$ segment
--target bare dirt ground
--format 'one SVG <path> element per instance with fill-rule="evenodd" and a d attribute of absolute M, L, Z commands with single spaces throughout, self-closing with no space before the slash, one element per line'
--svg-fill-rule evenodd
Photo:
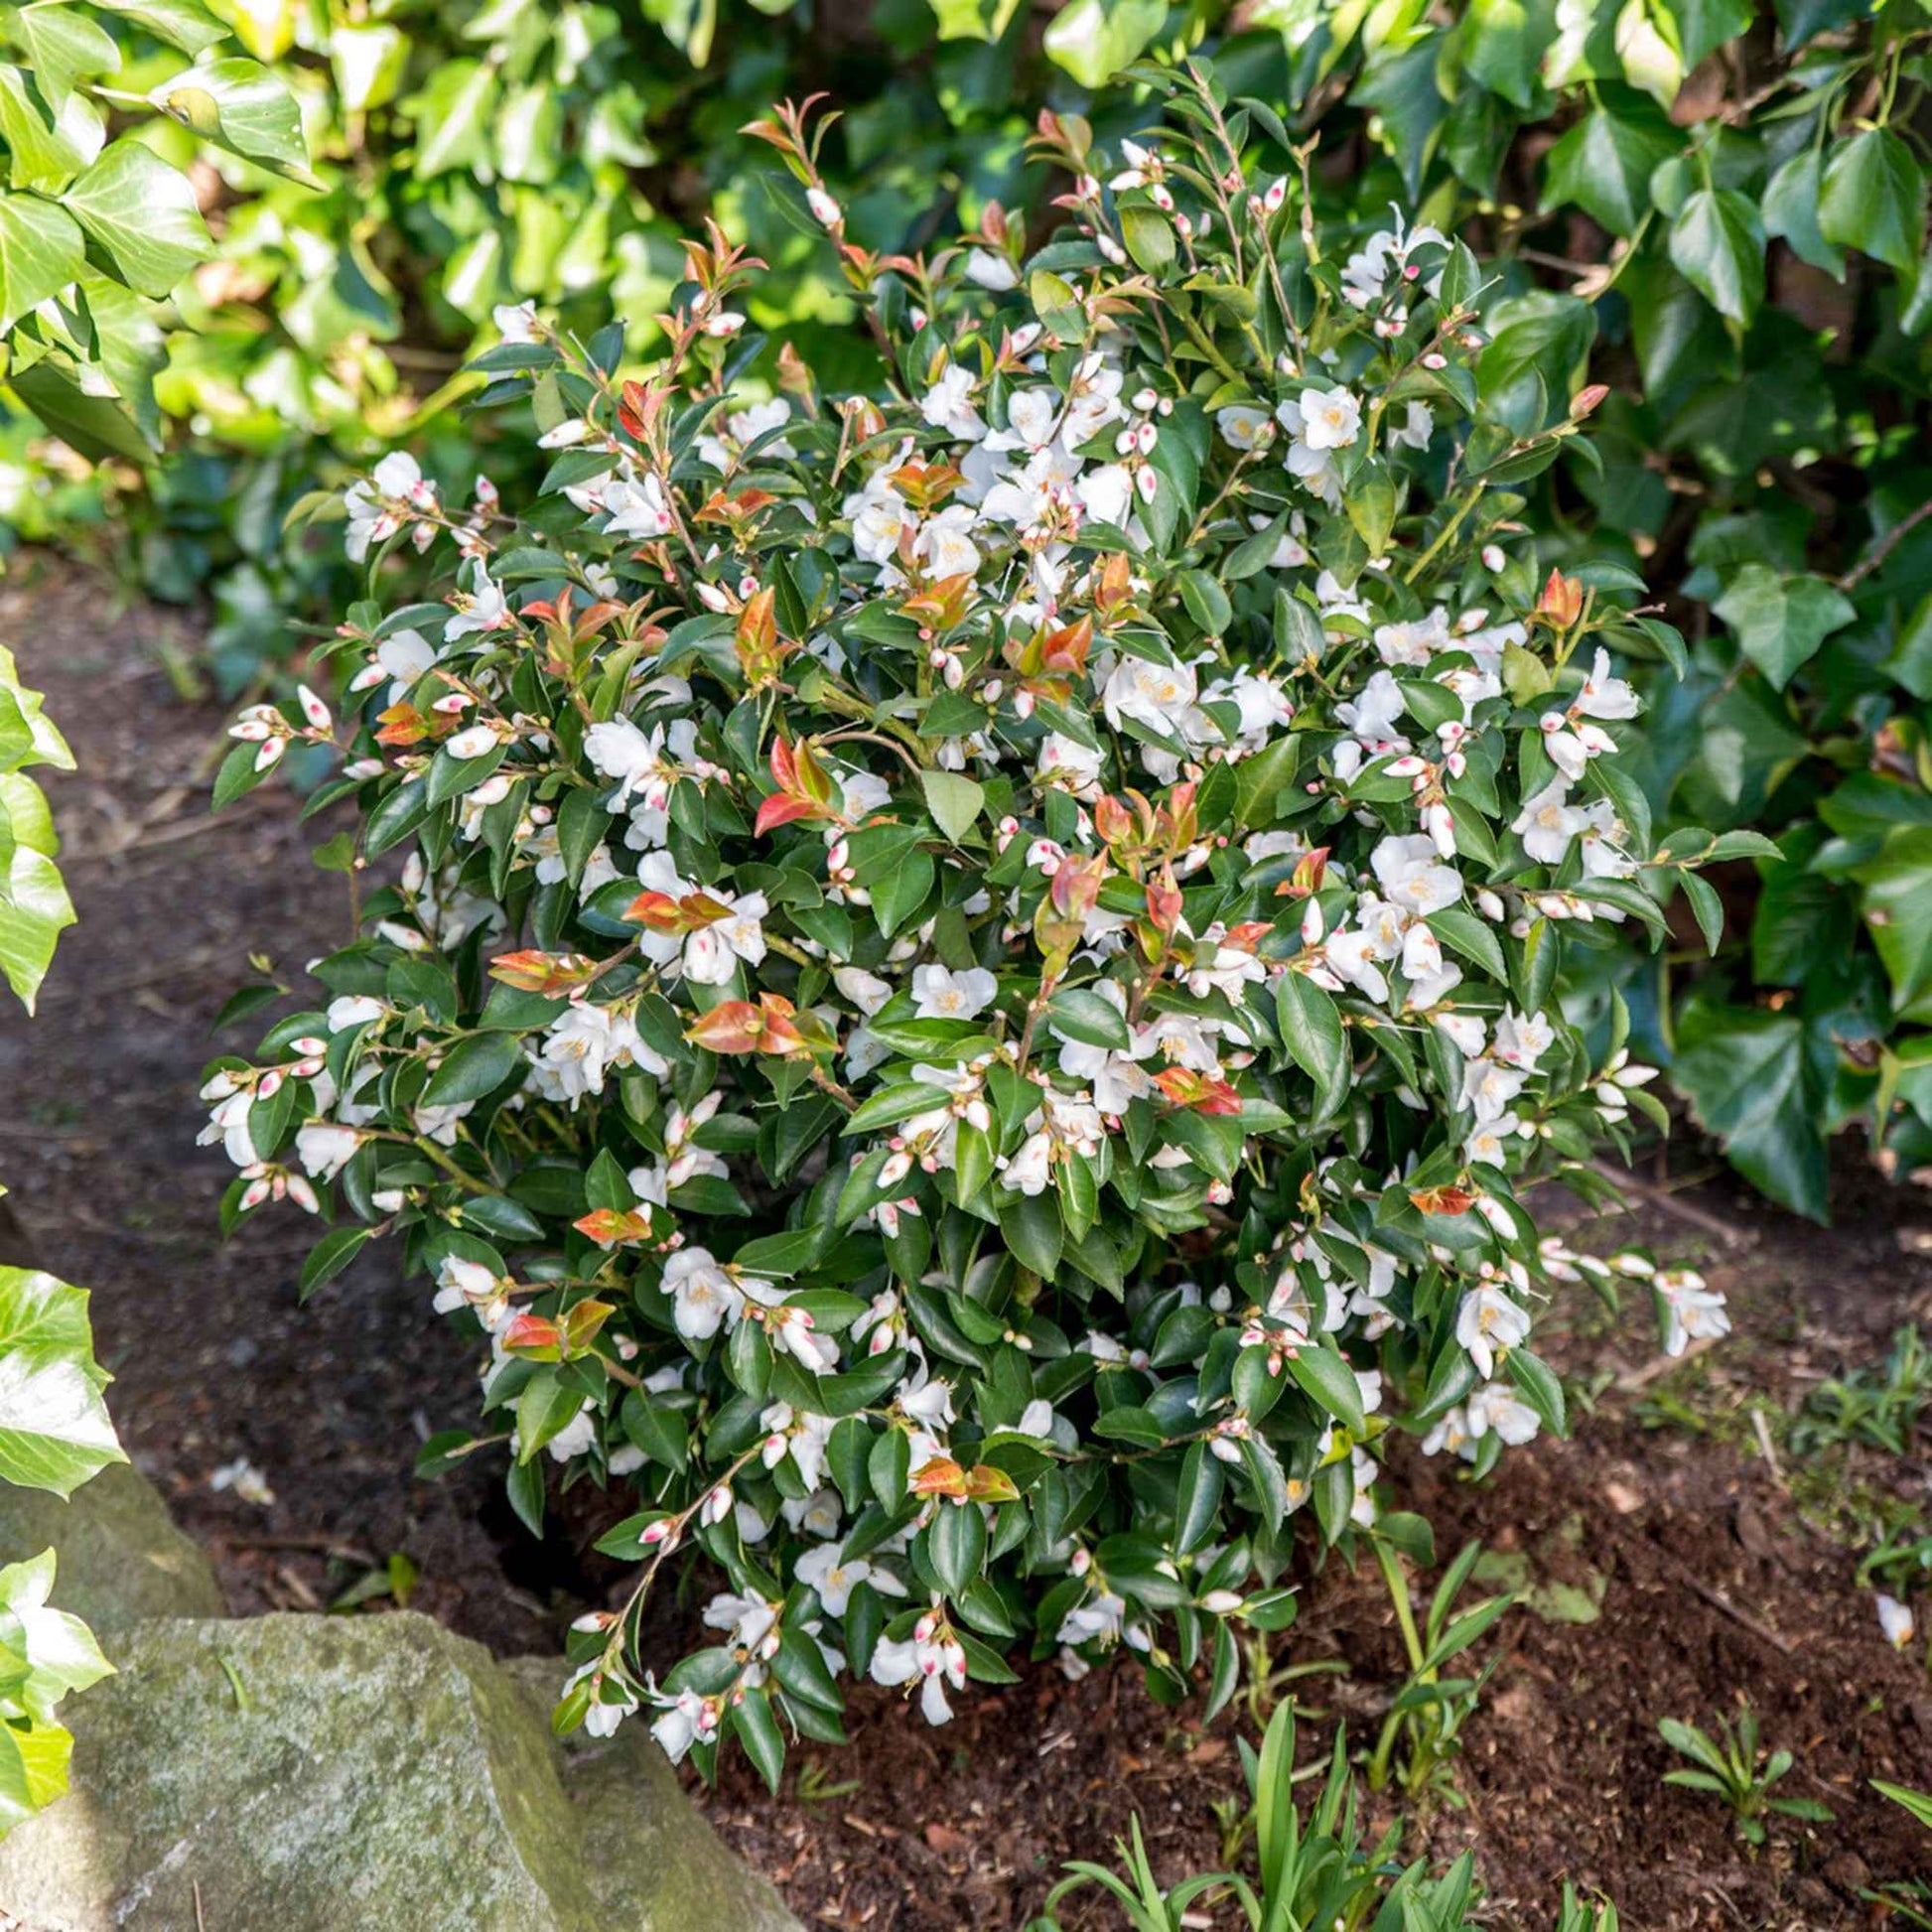
<path fill-rule="evenodd" d="M 1921 1659 L 1886 1647 L 1849 1550 L 1821 1528 L 1851 1493 L 1932 1504 L 1925 1438 L 1903 1458 L 1863 1451 L 1825 1476 L 1761 1442 L 1749 1405 L 1780 1418 L 1823 1376 L 1877 1360 L 1900 1322 L 1932 1319 L 1932 1196 L 1879 1184 L 1852 1153 L 1840 1164 L 1836 1229 L 1815 1229 L 1758 1202 L 1686 1135 L 1647 1173 L 1633 1221 L 1580 1226 L 1590 1246 L 1643 1238 L 1730 1291 L 1738 1333 L 1665 1375 L 1640 1297 L 1614 1320 L 1584 1295 L 1538 1333 L 1572 1383 L 1576 1439 L 1517 1452 L 1480 1488 L 1412 1453 L 1396 1469 L 1447 1552 L 1481 1536 L 1497 1586 L 1531 1589 L 1477 1656 L 1496 1665 L 1457 1771 L 1458 1798 L 1419 1819 L 1404 1856 L 1476 1842 L 1497 1922 L 1542 1931 L 1566 1877 L 1615 1897 L 1630 1928 L 1846 1928 L 1884 1922 L 1861 1891 L 1932 1871 L 1925 1834 L 1868 1790 L 1872 1776 L 1932 1788 L 1932 1690 Z M 37 1020 L 0 1012 L 0 1173 L 44 1264 L 88 1287 L 123 1441 L 216 1561 L 233 1611 L 320 1607 L 400 1552 L 416 1567 L 412 1603 L 506 1654 L 555 1647 L 562 1622 L 612 1585 L 597 1561 L 524 1538 L 481 1466 L 428 1486 L 409 1473 L 417 1440 L 472 1416 L 475 1374 L 421 1291 L 378 1255 L 298 1306 L 296 1280 L 311 1232 L 289 1209 L 221 1243 L 215 1220 L 227 1164 L 195 1142 L 209 1024 L 258 951 L 287 979 L 348 932 L 343 885 L 307 857 L 321 835 L 270 789 L 216 820 L 205 808 L 223 716 L 174 700 L 154 647 L 193 636 L 180 615 L 118 606 L 107 582 L 53 563 L 18 559 L 0 591 L 0 627 L 74 746 L 81 771 L 50 782 L 81 924 L 66 938 Z M 711 1802 L 713 1819 L 809 1921 L 897 1932 L 1022 1926 L 1067 1857 L 1100 1857 L 1136 1811 L 1168 1875 L 1220 1860 L 1214 1803 L 1239 1790 L 1241 1706 L 1204 1733 L 1196 1710 L 1156 1708 L 1127 1667 L 1069 1686 L 1048 1666 L 1004 1693 L 973 1691 L 952 1726 L 930 1731 L 885 1691 L 857 1693 L 848 1752 L 800 1746 L 776 1807 L 735 1766 Z M 1399 1649 L 1380 1583 L 1333 1566 L 1310 1585 L 1278 1662 L 1343 1658 L 1349 1674 L 1305 1679 L 1304 1763 L 1325 1750 L 1337 1720 L 1365 1741 L 1395 1683 Z M 1782 1822 L 1754 1855 L 1714 1800 L 1665 1787 L 1661 1716 L 1711 1723 L 1743 1693 L 1798 1765 L 1779 1790 L 1831 1804 L 1833 1825 Z M 262 1472 L 272 1503 L 209 1487 L 212 1473 L 241 1458 Z"/>

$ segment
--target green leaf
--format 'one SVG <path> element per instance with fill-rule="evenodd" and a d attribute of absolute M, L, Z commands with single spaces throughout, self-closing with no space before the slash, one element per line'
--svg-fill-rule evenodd
<path fill-rule="evenodd" d="M 94 462 L 116 454 L 144 463 L 153 447 L 129 407 L 111 394 L 93 393 L 82 384 L 99 384 L 100 369 L 85 368 L 58 352 L 14 371 L 11 382 L 15 392 L 48 429 Z M 153 415 L 152 397 L 143 395 L 144 414 Z M 119 292 L 133 302 L 143 301 L 123 288 Z"/>
<path fill-rule="evenodd" d="M 113 38 L 77 7 L 44 2 L 12 10 L 6 21 L 7 34 L 23 51 L 41 96 L 57 115 L 79 76 L 114 74 L 119 69 L 122 56 Z"/>
<path fill-rule="evenodd" d="M 1561 1382 L 1554 1371 L 1536 1355 L 1522 1348 L 1508 1350 L 1505 1362 L 1512 1383 L 1552 1433 L 1560 1437 L 1566 1433 L 1566 1404 Z"/>
<path fill-rule="evenodd" d="M 1219 1521 L 1219 1508 L 1224 1486 L 1223 1466 L 1203 1441 L 1195 1441 L 1184 1454 L 1175 1493 L 1173 1551 L 1176 1556 L 1188 1555 L 1208 1542 Z"/>
<path fill-rule="evenodd" d="M 1654 109 L 1638 114 L 1617 114 L 1599 105 L 1558 141 L 1546 158 L 1542 205 L 1547 209 L 1572 202 L 1610 233 L 1628 238 L 1651 207 L 1649 181 L 1657 166 L 1681 150 L 1682 139 Z"/>
<path fill-rule="evenodd" d="M 539 1450 L 582 1413 L 586 1402 L 582 1391 L 561 1381 L 555 1370 L 541 1367 L 524 1386 L 515 1404 L 517 1461 L 528 1465 Z"/>
<path fill-rule="evenodd" d="M 1530 108 L 1539 85 L 1539 65 L 1556 32 L 1556 9 L 1550 0 L 1470 0 L 1462 36 L 1462 65 L 1471 76 L 1521 110 Z"/>
<path fill-rule="evenodd" d="M 156 107 L 204 139 L 297 181 L 312 182 L 299 109 L 292 94 L 279 76 L 253 61 L 235 59 L 190 68 L 154 87 L 148 96 Z"/>
<path fill-rule="evenodd" d="M 1851 874 L 1864 888 L 1860 908 L 1890 981 L 1895 1018 L 1914 1022 L 1932 1021 L 1932 827 L 1901 828 L 1890 833 L 1877 857 Z"/>
<path fill-rule="evenodd" d="M 1751 321 L 1763 299 L 1765 287 L 1765 232 L 1755 204 L 1735 190 L 1707 188 L 1689 196 L 1672 226 L 1669 243 L 1670 260 L 1691 284 L 1725 317 L 1745 326 Z"/>
<path fill-rule="evenodd" d="M 984 787 L 974 780 L 957 773 L 928 768 L 921 775 L 927 807 L 935 824 L 952 844 L 960 844 L 983 810 L 985 796 Z"/>
<path fill-rule="evenodd" d="M 1686 871 L 1680 875 L 1679 881 L 1706 942 L 1709 953 L 1715 956 L 1723 936 L 1725 915 L 1722 898 L 1714 887 L 1696 873 Z"/>
<path fill-rule="evenodd" d="M 1870 1783 L 1875 1790 L 1903 1808 L 1922 1825 L 1932 1830 L 1932 1795 L 1873 1778 Z"/>
<path fill-rule="evenodd" d="M 1043 1016 L 1052 1031 L 1078 1043 L 1125 1052 L 1132 1043 L 1123 1012 L 1096 992 L 1083 988 L 1062 988 L 1049 1000 Z"/>
<path fill-rule="evenodd" d="M 938 38 L 942 41 L 963 39 L 990 42 L 1002 40 L 1020 0 L 931 0 Z"/>
<path fill-rule="evenodd" d="M 10 331 L 22 317 L 77 279 L 85 267 L 84 238 L 76 223 L 59 207 L 32 196 L 0 193 L 0 334 Z"/>
<path fill-rule="evenodd" d="M 747 1691 L 741 1700 L 729 1706 L 732 1726 L 768 1790 L 775 1796 L 781 1783 L 785 1751 L 784 1740 L 767 1693 L 762 1688 Z"/>
<path fill-rule="evenodd" d="M 17 67 L 0 64 L 0 137 L 8 149 L 9 180 L 13 188 L 34 188 L 55 194 L 84 167 L 87 159 L 66 133 L 57 128 L 28 90 L 27 78 Z"/>
<path fill-rule="evenodd" d="M 1327 1345 L 1307 1344 L 1286 1351 L 1286 1364 L 1291 1377 L 1315 1404 L 1359 1436 L 1366 1424 L 1360 1385 L 1352 1369 L 1338 1351 Z"/>
<path fill-rule="evenodd" d="M 986 1527 L 978 1504 L 940 1500 L 929 1529 L 928 1548 L 933 1570 L 948 1595 L 957 1599 L 980 1574 L 985 1561 L 987 1545 Z"/>
<path fill-rule="evenodd" d="M 83 1691 L 113 1673 L 86 1625 L 76 1616 L 48 1606 L 57 1581 L 57 1553 L 50 1548 L 32 1560 L 0 1567 L 0 1654 L 6 1657 L 5 1703 L 39 1722 L 51 1722 L 55 1708 L 68 1693 Z"/>
<path fill-rule="evenodd" d="M 1829 243 L 1819 230 L 1819 215 L 1823 167 L 1820 151 L 1808 146 L 1785 162 L 1770 178 L 1763 197 L 1762 213 L 1767 236 L 1782 238 L 1800 259 L 1842 281 L 1846 270 L 1843 252 Z"/>
<path fill-rule="evenodd" d="M 229 29 L 195 0 L 88 0 L 99 11 L 111 13 L 193 57 L 228 37 Z"/>
<path fill-rule="evenodd" d="M 1149 206 L 1135 205 L 1122 209 L 1120 214 L 1122 233 L 1129 253 L 1138 265 L 1152 273 L 1159 273 L 1175 259 L 1176 243 L 1171 220 L 1159 210 Z"/>
<path fill-rule="evenodd" d="M 1073 0 L 1054 16 L 1044 33 L 1043 44 L 1048 57 L 1083 86 L 1097 90 L 1117 72 L 1138 59 L 1167 21 L 1167 0 Z"/>
<path fill-rule="evenodd" d="M 1016 1261 L 1045 1280 L 1051 1280 L 1059 1265 L 1064 1235 L 1055 1196 L 1043 1193 L 1036 1196 L 1020 1195 L 1000 1204 L 1000 1228 Z"/>
<path fill-rule="evenodd" d="M 1819 1221 L 1827 1219 L 1827 1164 L 1821 1122 L 1829 1080 L 1829 1041 L 1823 1067 L 1799 1015 L 1755 1010 L 1693 1007 L 1683 1025 L 1671 1078 L 1706 1130 L 1722 1138 L 1728 1157 L 1739 1172 L 1774 1199 Z"/>
<path fill-rule="evenodd" d="M 110 1462 L 125 1460 L 99 1392 L 107 1379 L 94 1362 L 86 1294 L 42 1272 L 0 1267 L 0 1479 L 65 1496 Z"/>
<path fill-rule="evenodd" d="M 45 1808 L 69 1790 L 68 1768 L 72 1741 L 69 1732 L 59 1725 L 28 1721 L 21 1725 L 0 1725 L 0 1838 Z"/>
<path fill-rule="evenodd" d="M 489 163 L 489 134 L 498 85 L 495 66 L 472 60 L 443 61 L 433 71 L 426 87 L 410 103 L 416 114 L 417 138 L 413 175 L 419 183 L 458 170 L 476 171 Z"/>
<path fill-rule="evenodd" d="M 1284 1041 L 1292 1057 L 1315 1083 L 1315 1119 L 1325 1119 L 1339 1108 L 1347 1093 L 1351 1064 L 1340 1014 L 1332 998 L 1305 975 L 1291 971 L 1283 975 L 1277 991 L 1277 1016 Z"/>
<path fill-rule="evenodd" d="M 1905 273 L 1913 271 L 1923 242 L 1924 182 L 1919 166 L 1906 142 L 1886 129 L 1870 128 L 1838 145 L 1826 167 L 1817 209 L 1817 230 L 1826 242 L 1858 248 Z"/>
<path fill-rule="evenodd" d="M 456 1105 L 484 1098 L 525 1065 L 518 1035 L 491 1032 L 470 1037 L 449 1053 L 423 1090 L 422 1103 L 427 1106 Z"/>
<path fill-rule="evenodd" d="M 1852 622 L 1857 615 L 1849 600 L 1826 580 L 1808 574 L 1786 577 L 1762 563 L 1747 563 L 1731 581 L 1714 610 L 1734 634 L 1742 653 L 1761 669 L 1775 689 L 1783 690 L 1796 670 L 1816 653 L 1826 636 Z"/>
<path fill-rule="evenodd" d="M 39 786 L 21 771 L 0 776 L 0 975 L 31 1013 L 54 953 L 59 934 L 76 919 L 54 856 L 58 848 L 52 817 Z"/>
<path fill-rule="evenodd" d="M 314 1290 L 344 1271 L 375 1232 L 374 1228 L 346 1226 L 333 1229 L 313 1249 L 304 1263 L 299 1282 L 299 1300 L 306 1302 Z"/>
<path fill-rule="evenodd" d="M 212 252 L 189 180 L 140 142 L 126 137 L 110 145 L 67 193 L 63 205 L 104 254 L 121 280 L 141 293 L 157 299 L 169 295 L 190 269 Z"/>
<path fill-rule="evenodd" d="M 1917 699 L 1932 700 L 1932 592 L 1917 603 L 1908 619 L 1900 624 L 1895 643 L 1881 667 Z"/>

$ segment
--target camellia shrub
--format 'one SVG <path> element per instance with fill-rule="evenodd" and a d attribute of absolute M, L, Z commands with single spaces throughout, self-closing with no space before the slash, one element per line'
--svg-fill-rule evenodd
<path fill-rule="evenodd" d="M 1238 1629 L 1286 1623 L 1295 1551 L 1347 1544 L 1376 1518 L 1382 1449 L 1400 1432 L 1475 1464 L 1564 1421 L 1560 1385 L 1531 1345 L 1548 1295 L 1592 1268 L 1533 1225 L 1525 1183 L 1584 1164 L 1656 1105 L 1616 1033 L 1594 1053 L 1551 999 L 1564 952 L 1662 927 L 1659 894 L 1763 841 L 1691 832 L 1660 853 L 1618 746 L 1638 707 L 1620 659 L 1677 649 L 1627 574 L 1548 572 L 1519 488 L 1575 444 L 1593 402 L 1535 356 L 1488 360 L 1483 272 L 1465 245 L 1400 220 L 1346 234 L 1315 222 L 1276 116 L 1204 75 L 1147 72 L 1169 112 L 1147 139 L 1103 157 L 1080 120 L 1041 115 L 1037 150 L 1062 176 L 1061 230 L 1036 252 L 1001 210 L 929 259 L 860 249 L 814 164 L 825 118 L 788 106 L 757 125 L 841 259 L 885 357 L 877 392 L 842 396 L 746 323 L 763 269 L 715 231 L 688 246 L 657 362 L 626 376 L 616 330 L 583 345 L 518 307 L 482 362 L 494 401 L 528 401 L 550 469 L 532 500 L 455 505 L 401 457 L 346 494 L 346 546 L 369 580 L 337 638 L 350 709 L 315 698 L 245 714 L 216 795 L 238 795 L 302 742 L 334 747 L 358 826 L 323 851 L 363 890 L 360 937 L 313 968 L 323 994 L 209 1074 L 210 1130 L 238 1166 L 230 1217 L 280 1197 L 341 1217 L 304 1270 L 310 1288 L 389 1234 L 456 1325 L 485 1347 L 482 1433 L 437 1439 L 427 1464 L 506 1448 L 512 1503 L 539 1530 L 549 1481 L 619 1490 L 635 1508 L 599 1546 L 639 1565 L 634 1591 L 579 1625 L 559 1723 L 607 1728 L 641 1705 L 674 1756 L 736 1736 L 774 1781 L 788 1731 L 836 1738 L 843 1677 L 906 1686 L 931 1723 L 1023 1650 L 1082 1664 L 1124 1643 L 1171 1698 L 1205 1664 L 1217 1707 L 1235 1688 Z M 713 1643 L 680 1661 L 639 1654 L 641 1603 L 673 1554 L 697 1544 L 730 1581 L 703 1612 Z M 1672 1342 L 1723 1328 L 1722 1303 L 1691 1276 L 1650 1276 Z M 442 559 L 441 600 L 391 602 L 384 589 L 413 551 Z"/>

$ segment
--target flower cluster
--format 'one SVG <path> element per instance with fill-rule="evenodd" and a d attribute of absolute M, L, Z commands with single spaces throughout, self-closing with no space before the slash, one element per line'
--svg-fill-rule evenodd
<path fill-rule="evenodd" d="M 344 1215 L 310 1260 L 309 1287 L 391 1234 L 456 1323 L 484 1342 L 483 1435 L 433 1444 L 430 1461 L 508 1442 L 511 1500 L 535 1530 L 551 1468 L 636 1497 L 602 1548 L 641 1565 L 629 1603 L 584 1619 L 562 1720 L 604 1729 L 642 1707 L 674 1756 L 736 1736 L 774 1779 L 787 1730 L 836 1738 L 843 1676 L 908 1687 L 931 1723 L 1023 1646 L 1075 1669 L 1125 1644 L 1171 1696 L 1204 1667 L 1218 1703 L 1234 1690 L 1238 1629 L 1286 1622 L 1294 1552 L 1373 1533 L 1384 1450 L 1399 1433 L 1475 1463 L 1564 1421 L 1560 1384 L 1531 1346 L 1551 1287 L 1595 1264 L 1537 1234 L 1522 1192 L 1657 1111 L 1621 1035 L 1587 1041 L 1553 998 L 1563 952 L 1628 920 L 1659 930 L 1664 877 L 1723 848 L 1657 860 L 1616 734 L 1636 708 L 1618 653 L 1655 649 L 1628 584 L 1547 570 L 1516 486 L 1552 463 L 1595 401 L 1522 368 L 1488 393 L 1480 271 L 1464 246 L 1401 222 L 1336 250 L 1258 155 L 1285 136 L 1196 75 L 1111 172 L 1080 122 L 1041 116 L 1039 149 L 1070 178 L 1059 235 L 1035 253 L 1001 210 L 933 258 L 872 257 L 848 241 L 803 109 L 759 124 L 839 252 L 883 356 L 875 391 L 839 397 L 745 322 L 759 267 L 715 233 L 690 245 L 656 364 L 626 378 L 616 331 L 583 347 L 518 308 L 482 361 L 489 402 L 528 402 L 552 464 L 539 499 L 451 521 L 401 469 L 348 492 L 349 543 L 371 583 L 338 638 L 352 714 L 246 720 L 223 786 L 254 782 L 260 744 L 302 735 L 335 743 L 360 819 L 361 936 L 313 968 L 327 995 L 210 1074 L 211 1132 L 241 1169 L 231 1211 L 282 1195 Z M 708 1648 L 675 1663 L 636 1654 L 637 1603 L 670 1553 L 696 1542 L 727 1575 Z M 448 560 L 442 601 L 394 601 L 391 558 L 422 540 Z M 1720 1326 L 1707 1298 L 1656 1277 L 1680 1333 Z"/>

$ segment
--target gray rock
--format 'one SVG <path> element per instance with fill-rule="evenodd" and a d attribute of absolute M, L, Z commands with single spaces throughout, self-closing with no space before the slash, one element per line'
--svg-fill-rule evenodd
<path fill-rule="evenodd" d="M 51 1545 L 57 1552 L 55 1606 L 80 1617 L 99 1633 L 155 1616 L 221 1616 L 225 1606 L 211 1566 L 203 1551 L 173 1524 L 159 1491 L 130 1464 L 112 1464 L 77 1489 L 67 1502 L 49 1493 L 0 1485 L 0 1565 L 34 1557 Z"/>
<path fill-rule="evenodd" d="M 640 1726 L 603 1746 L 554 1741 L 546 1720 L 563 1668 L 553 1659 L 500 1667 L 482 1649 L 418 1615 L 404 1613 L 348 1618 L 274 1616 L 239 1621 L 162 1620 L 129 1627 L 111 1651 L 121 1673 L 63 1707 L 76 1739 L 71 1794 L 0 1843 L 0 1904 L 38 1932 L 798 1932 L 770 1889 L 723 1848 Z"/>

